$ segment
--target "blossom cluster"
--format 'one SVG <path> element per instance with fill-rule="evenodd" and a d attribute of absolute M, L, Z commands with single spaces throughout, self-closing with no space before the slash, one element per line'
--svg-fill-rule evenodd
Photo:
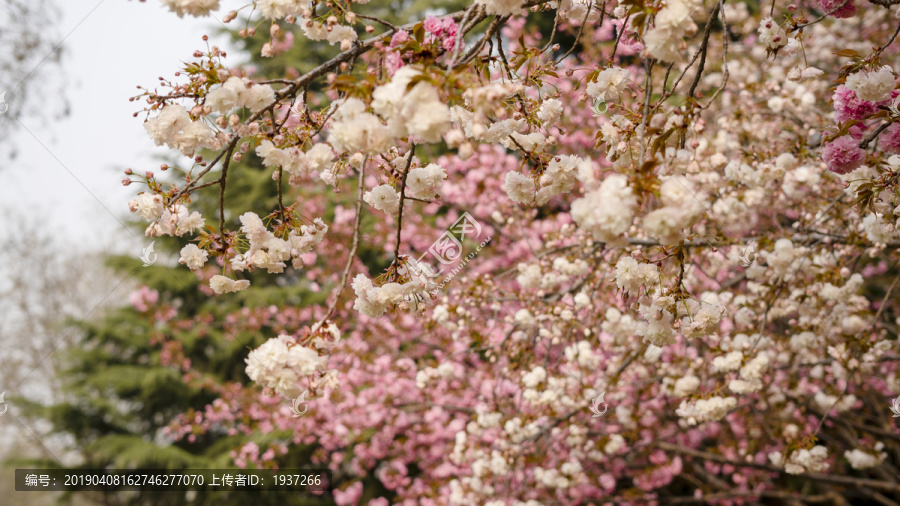
<path fill-rule="evenodd" d="M 146 129 L 156 142 L 192 158 L 184 180 L 170 190 L 150 175 L 130 209 L 150 224 L 147 235 L 199 236 L 181 249 L 180 261 L 221 294 L 247 289 L 251 270 L 279 274 L 304 269 L 302 287 L 327 294 L 327 305 L 281 305 L 270 313 L 251 308 L 232 319 L 250 327 L 265 321 L 281 330 L 247 358 L 247 374 L 265 393 L 247 409 L 222 392 L 222 399 L 191 430 L 265 431 L 290 416 L 266 403 L 270 393 L 295 398 L 306 384 L 319 395 L 294 432 L 266 449 L 245 446 L 234 451 L 241 463 L 270 463 L 283 444 L 315 445 L 315 461 L 344 468 L 353 476 L 333 496 L 339 504 L 358 504 L 372 476 L 397 504 L 502 504 L 509 494 L 516 504 L 651 503 L 681 492 L 686 461 L 704 465 L 690 500 L 726 481 L 735 502 L 772 490 L 787 494 L 819 485 L 809 474 L 859 473 L 876 482 L 895 456 L 878 421 L 890 415 L 879 402 L 899 392 L 896 300 L 900 156 L 896 75 L 900 52 L 892 43 L 896 21 L 886 8 L 857 21 L 854 2 L 818 1 L 817 10 L 774 4 L 757 13 L 743 4 L 673 0 L 636 5 L 632 2 L 477 0 L 464 11 L 430 16 L 405 26 L 379 22 L 379 35 L 361 40 L 355 2 L 313 3 L 257 0 L 254 6 L 272 25 L 342 51 L 310 74 L 263 81 L 220 64 L 212 50 L 198 66 L 206 70 L 167 95 L 152 95 Z M 222 214 L 218 230 L 188 210 L 188 197 L 205 198 L 204 186 L 220 186 L 210 199 L 218 203 L 233 192 L 224 170 L 247 161 L 271 170 L 274 210 Z M 451 234 L 465 212 L 491 239 Z M 423 252 L 440 258 L 444 282 L 411 260 Z M 528 22 L 538 12 L 555 16 L 551 40 Z M 217 7 L 212 2 L 167 2 L 189 15 Z M 343 371 L 324 374 L 327 356 L 347 358 Z M 569 51 L 557 46 L 557 30 L 581 41 Z M 333 327 L 296 331 L 303 321 L 334 321 Z M 610 409 L 595 418 L 591 408 L 602 402 Z"/>

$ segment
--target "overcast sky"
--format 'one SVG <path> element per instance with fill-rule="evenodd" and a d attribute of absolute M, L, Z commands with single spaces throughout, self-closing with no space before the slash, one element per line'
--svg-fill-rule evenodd
<path fill-rule="evenodd" d="M 154 146 L 142 127 L 142 118 L 131 117 L 140 105 L 127 100 L 137 92 L 136 85 L 153 86 L 160 76 L 171 77 L 182 61 L 190 61 L 193 50 L 205 47 L 201 36 L 208 33 L 211 42 L 227 48 L 226 37 L 216 30 L 222 26 L 213 18 L 179 18 L 162 6 L 159 0 L 140 2 L 132 0 L 68 0 L 57 2 L 64 14 L 55 29 L 64 47 L 61 68 L 45 62 L 48 70 L 66 80 L 65 91 L 72 113 L 60 121 L 42 121 L 37 118 L 24 118 L 5 142 L 15 143 L 18 156 L 12 161 L 0 160 L 0 200 L 8 207 L 12 205 L 59 233 L 72 247 L 83 249 L 104 248 L 113 243 L 118 251 L 127 251 L 150 242 L 126 229 L 120 223 L 128 213 L 127 203 L 139 189 L 136 185 L 122 187 L 123 169 L 130 167 L 136 171 L 157 170 L 162 156 L 170 155 L 168 149 Z M 8 230 L 0 221 L 0 235 Z"/>

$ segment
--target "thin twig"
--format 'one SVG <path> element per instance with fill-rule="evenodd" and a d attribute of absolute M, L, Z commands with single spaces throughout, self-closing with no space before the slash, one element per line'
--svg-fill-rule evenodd
<path fill-rule="evenodd" d="M 640 163 L 639 167 L 643 167 L 646 153 L 646 146 L 645 141 L 647 125 L 649 120 L 649 110 L 652 91 L 652 70 L 655 60 L 649 57 L 645 62 L 646 69 L 645 84 L 645 101 L 643 109 L 643 114 L 641 122 L 641 131 L 640 144 L 641 148 L 640 155 Z"/>
<path fill-rule="evenodd" d="M 874 55 L 876 57 L 882 53 L 886 48 L 892 44 L 900 32 L 900 24 L 899 22 L 897 28 L 888 42 L 877 50 Z"/>
<path fill-rule="evenodd" d="M 889 127 L 892 123 L 888 122 L 884 122 L 882 125 L 866 138 L 860 142 L 859 147 L 861 149 L 866 149 L 871 142 L 877 138 L 879 134 Z"/>
<path fill-rule="evenodd" d="M 360 227 L 362 210 L 364 183 L 364 171 L 369 157 L 365 157 L 359 168 L 358 187 L 357 191 L 356 214 L 354 224 L 352 245 L 348 257 L 334 301 L 329 306 L 328 310 L 325 315 L 315 326 L 321 326 L 333 313 L 341 297 L 358 248 L 359 242 Z"/>
<path fill-rule="evenodd" d="M 722 31 L 723 53 L 722 57 L 723 65 L 723 81 L 721 86 L 716 91 L 708 103 L 704 108 L 705 109 L 711 106 L 722 91 L 724 91 L 729 79 L 729 72 L 727 63 L 728 45 L 728 29 L 725 11 L 724 10 L 724 0 L 719 0 L 721 20 L 723 27 Z"/>
<path fill-rule="evenodd" d="M 842 4 L 815 20 L 808 23 L 792 27 L 789 33 L 820 22 L 829 16 L 833 14 L 842 8 L 847 5 L 850 0 L 845 0 Z"/>
<path fill-rule="evenodd" d="M 783 474 L 787 474 L 784 470 L 770 465 L 742 461 L 732 460 L 720 455 L 697 450 L 665 442 L 659 441 L 654 444 L 660 449 L 707 460 L 713 462 L 735 466 L 751 468 Z M 857 478 L 849 476 L 829 475 L 814 473 L 804 473 L 792 476 L 799 478 L 843 485 L 864 486 L 879 490 L 900 492 L 900 485 L 893 483 L 869 479 Z"/>
<path fill-rule="evenodd" d="M 701 55 L 696 74 L 687 95 L 688 98 L 693 98 L 696 89 L 702 76 L 708 51 L 708 44 L 712 26 L 722 6 L 722 3 L 717 3 L 708 20 L 704 32 L 703 39 L 701 43 L 700 51 Z"/>
<path fill-rule="evenodd" d="M 900 279 L 900 273 L 894 279 L 887 291 L 883 300 L 874 318 L 873 322 L 878 322 L 879 318 L 883 311 L 895 287 Z"/>
<path fill-rule="evenodd" d="M 219 208 L 220 216 L 220 229 L 219 231 L 223 241 L 223 249 L 225 248 L 224 239 L 225 220 L 224 213 L 224 200 L 225 194 L 227 173 L 232 157 L 232 153 L 235 147 L 235 144 L 231 144 L 227 150 L 225 160 L 222 169 L 222 174 L 219 179 L 220 183 Z"/>
<path fill-rule="evenodd" d="M 593 1 L 591 1 L 588 6 L 588 8 L 580 27 L 575 40 L 569 50 L 560 58 L 554 63 L 557 64 L 562 61 L 566 59 L 575 49 L 579 42 L 584 30 L 585 25 L 587 24 L 587 20 L 592 10 L 593 6 Z"/>
<path fill-rule="evenodd" d="M 415 148 L 415 144 L 411 144 L 408 154 L 409 159 L 401 176 L 401 180 L 400 199 L 398 215 L 396 243 L 394 253 L 394 262 L 398 262 L 399 256 L 399 251 L 401 242 L 402 222 L 405 195 L 406 181 L 408 173 L 414 157 Z"/>

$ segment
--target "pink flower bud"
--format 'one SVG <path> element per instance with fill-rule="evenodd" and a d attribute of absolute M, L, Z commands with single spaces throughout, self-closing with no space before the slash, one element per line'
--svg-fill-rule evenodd
<path fill-rule="evenodd" d="M 126 178 L 122 180 L 122 184 L 123 186 L 127 186 L 131 184 L 132 182 L 131 180 Z"/>
<path fill-rule="evenodd" d="M 147 179 L 151 179 L 154 177 L 154 173 L 151 171 L 146 171 L 145 176 Z"/>

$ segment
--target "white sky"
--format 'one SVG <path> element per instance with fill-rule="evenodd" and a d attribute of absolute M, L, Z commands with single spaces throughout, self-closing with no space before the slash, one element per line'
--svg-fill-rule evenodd
<path fill-rule="evenodd" d="M 32 118 L 21 119 L 27 131 L 15 123 L 8 142 L 14 143 L 19 155 L 13 161 L 0 160 L 0 200 L 6 208 L 13 206 L 45 224 L 71 247 L 81 250 L 105 249 L 113 244 L 120 253 L 137 249 L 135 256 L 140 256 L 140 246 L 150 243 L 138 233 L 129 232 L 118 222 L 128 216 L 127 203 L 140 189 L 137 185 L 122 187 L 123 170 L 129 167 L 136 171 L 158 170 L 160 157 L 171 154 L 165 147 L 156 147 L 142 128 L 142 117 L 131 117 L 141 106 L 127 99 L 137 93 L 137 84 L 152 88 L 160 76 L 171 78 L 183 61 L 191 61 L 194 49 L 206 48 L 201 35 L 209 34 L 211 43 L 227 48 L 227 37 L 216 30 L 222 26 L 213 18 L 179 18 L 162 6 L 159 0 L 140 2 L 132 0 L 59 0 L 62 18 L 55 30 L 64 41 L 61 68 L 48 62 L 43 69 L 66 80 L 65 92 L 72 109 L 69 116 L 54 122 Z M 0 219 L 0 239 L 6 231 Z M 219 18 L 228 11 L 223 9 L 218 12 Z M 232 65 L 238 61 L 229 55 Z"/>
<path fill-rule="evenodd" d="M 154 145 L 142 127 L 143 116 L 132 116 L 141 106 L 128 100 L 139 84 L 152 89 L 160 76 L 171 78 L 183 61 L 191 61 L 194 49 L 206 48 L 201 35 L 210 35 L 210 43 L 229 49 L 227 36 L 218 32 L 222 25 L 213 18 L 179 18 L 162 6 L 160 0 L 55 0 L 63 18 L 46 30 L 64 42 L 61 64 L 45 62 L 35 78 L 53 81 L 42 89 L 55 92 L 57 82 L 65 82 L 65 97 L 70 105 L 70 115 L 58 121 L 51 120 L 58 114 L 48 110 L 39 117 L 22 117 L 22 125 L 12 123 L 10 137 L 1 140 L 6 151 L 12 146 L 18 154 L 14 160 L 0 159 L 0 210 L 12 210 L 55 236 L 54 246 L 62 256 L 70 252 L 113 251 L 140 257 L 141 249 L 151 242 L 141 234 L 122 227 L 128 215 L 127 203 L 141 188 L 137 185 L 122 187 L 123 171 L 127 166 L 136 171 L 157 170 L 162 157 L 172 156 L 170 150 Z M 0 385 L 0 392 L 44 399 L 48 385 L 45 378 L 35 372 L 23 385 Z M 17 409 L 13 407 L 0 421 L 0 459 L 7 443 L 17 440 L 31 441 L 31 435 L 23 433 L 14 416 Z M 127 300 L 130 285 L 115 282 L 113 292 L 90 293 L 78 302 L 90 307 Z M 0 246 L 17 238 L 18 226 L 5 216 L 0 219 Z M 24 258 L 14 264 L 0 265 L 0 288 L 7 280 L 8 269 L 32 269 L 46 267 L 32 265 Z M 0 303 L 0 318 L 13 318 L 16 309 Z M 230 64 L 239 64 L 237 51 L 229 51 Z M 14 93 L 6 94 L 11 109 L 16 107 Z M 60 104 L 64 101 L 52 97 L 47 103 Z M 52 437 L 43 442 L 55 447 Z M 90 313 L 70 315 L 79 319 Z M 29 430 L 43 433 L 37 425 Z M 219 19 L 228 10 L 219 11 Z"/>

